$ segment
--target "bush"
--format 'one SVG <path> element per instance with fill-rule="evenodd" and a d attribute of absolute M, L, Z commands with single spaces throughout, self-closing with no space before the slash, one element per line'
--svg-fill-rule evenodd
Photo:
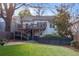
<path fill-rule="evenodd" d="M 79 49 L 79 41 L 72 41 L 71 43 L 71 47 L 72 46 Z"/>
<path fill-rule="evenodd" d="M 43 38 L 64 38 L 58 35 L 46 34 L 48 35 L 43 36 Z"/>
<path fill-rule="evenodd" d="M 6 37 L 9 37 L 3 34 L 1 35 L 0 33 L 0 45 L 3 46 L 8 40 L 8 38 Z"/>
<path fill-rule="evenodd" d="M 2 45 L 2 47 L 5 43 L 5 39 L 2 35 L 2 38 L 0 35 L 0 45 Z"/>

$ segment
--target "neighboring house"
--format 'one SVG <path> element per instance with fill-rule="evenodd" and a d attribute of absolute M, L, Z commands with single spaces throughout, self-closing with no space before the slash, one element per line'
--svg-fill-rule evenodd
<path fill-rule="evenodd" d="M 50 23 L 52 22 L 53 18 L 53 16 L 27 16 L 22 19 L 23 24 L 23 28 L 26 28 L 27 29 L 26 25 L 27 26 L 30 28 L 28 30 L 32 29 L 31 28 L 31 26 L 34 31 L 32 32 L 36 32 L 35 35 L 43 35 L 56 33 L 57 32 L 53 29 L 55 28 L 50 27 L 51 24 Z M 20 28 L 19 24 L 20 25 L 22 24 L 20 22 L 21 20 L 19 16 L 14 16 L 12 21 L 12 25 L 11 28 L 12 26 L 11 30 L 12 32 L 18 30 L 18 28 Z"/>
<path fill-rule="evenodd" d="M 73 35 L 74 35 L 79 32 L 79 19 L 74 19 L 71 23 L 71 27 L 70 27 L 72 31 Z"/>
<path fill-rule="evenodd" d="M 4 32 L 5 30 L 5 23 L 3 19 L 4 18 L 0 18 L 0 32 Z"/>
<path fill-rule="evenodd" d="M 79 19 L 75 19 L 75 20 L 71 22 L 71 29 L 75 40 L 79 41 Z"/>

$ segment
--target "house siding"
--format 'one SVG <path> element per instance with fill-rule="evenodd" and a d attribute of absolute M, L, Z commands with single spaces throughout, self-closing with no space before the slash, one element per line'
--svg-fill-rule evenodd
<path fill-rule="evenodd" d="M 50 28 L 50 22 L 52 21 L 53 17 L 51 16 L 27 16 L 22 19 L 24 23 L 30 23 L 28 24 L 32 23 L 43 22 L 47 22 L 47 26 L 45 30 L 43 31 L 42 35 L 51 34 L 55 33 L 56 31 L 55 32 L 54 28 Z M 12 32 L 15 31 L 14 26 L 16 28 L 17 26 L 20 22 L 18 21 L 20 21 L 20 17 L 16 16 L 14 16 L 15 20 L 17 20 L 16 27 L 15 26 L 16 25 L 12 25 L 12 28 L 14 29 L 11 30 Z M 12 23 L 13 23 L 13 22 L 12 21 Z"/>

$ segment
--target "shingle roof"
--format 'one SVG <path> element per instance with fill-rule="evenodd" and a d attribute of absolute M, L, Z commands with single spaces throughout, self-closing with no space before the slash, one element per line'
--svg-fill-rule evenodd
<path fill-rule="evenodd" d="M 43 21 L 51 21 L 53 18 L 53 16 L 26 16 L 22 19 L 25 21 L 40 21 L 38 20 Z M 13 16 L 13 18 L 17 19 L 21 19 L 20 18 L 19 16 Z"/>

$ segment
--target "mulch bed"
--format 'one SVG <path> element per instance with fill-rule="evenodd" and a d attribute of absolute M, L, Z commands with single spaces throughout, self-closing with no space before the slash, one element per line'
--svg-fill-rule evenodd
<path fill-rule="evenodd" d="M 69 48 L 77 52 L 79 52 L 79 49 L 76 48 L 71 46 L 66 45 L 65 47 Z"/>

